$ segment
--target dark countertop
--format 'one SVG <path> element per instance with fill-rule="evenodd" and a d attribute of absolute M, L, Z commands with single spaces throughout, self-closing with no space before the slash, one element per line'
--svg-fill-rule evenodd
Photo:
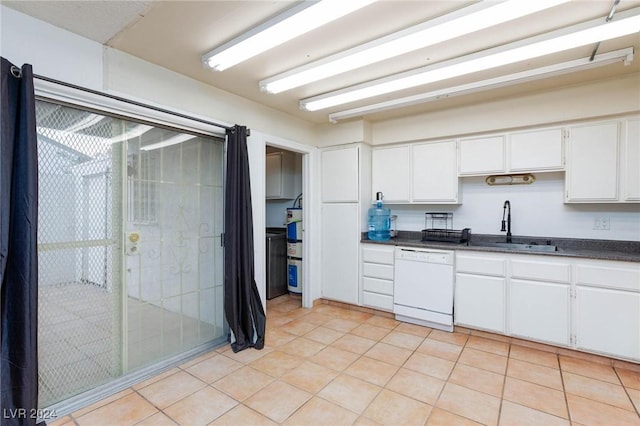
<path fill-rule="evenodd" d="M 473 244 L 446 242 L 421 242 L 422 233 L 414 231 L 399 231 L 398 236 L 387 241 L 378 241 L 368 240 L 366 231 L 362 233 L 361 243 L 381 244 L 386 245 L 449 250 L 458 250 L 482 252 L 494 252 L 538 255 L 621 261 L 640 262 L 640 242 L 632 241 L 601 240 L 589 239 L 572 239 L 568 238 L 513 236 L 513 243 L 546 245 L 547 241 L 558 247 L 558 251 L 550 252 L 545 252 L 486 246 L 482 243 L 505 242 L 505 235 L 472 234 L 470 239 Z"/>

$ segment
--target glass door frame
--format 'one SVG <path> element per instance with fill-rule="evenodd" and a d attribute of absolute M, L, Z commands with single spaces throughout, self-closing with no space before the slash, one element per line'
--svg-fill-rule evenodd
<path fill-rule="evenodd" d="M 227 140 L 224 130 L 196 117 L 192 119 L 185 118 L 187 114 L 177 111 L 175 116 L 170 111 L 161 112 L 154 109 L 122 102 L 97 92 L 80 90 L 73 87 L 54 83 L 44 80 L 34 79 L 36 99 L 82 109 L 129 120 L 147 122 L 155 126 L 169 128 L 174 130 L 200 134 L 204 136 L 222 139 L 223 166 L 223 189 L 225 184 Z M 110 382 L 46 408 L 61 417 L 104 398 L 197 355 L 223 345 L 225 343 L 213 342 L 181 353 L 166 359 L 156 364 L 138 369 L 131 373 L 125 373 L 120 377 Z M 126 286 L 125 250 L 126 230 L 127 181 L 126 177 L 127 149 L 119 149 L 123 176 L 120 180 L 121 206 L 121 232 L 119 233 L 121 253 L 120 281 Z M 127 327 L 127 311 L 126 307 L 127 288 L 122 288 L 122 334 L 126 337 Z M 127 360 L 127 339 L 123 339 L 121 353 L 124 371 L 128 371 Z M 226 319 L 223 323 L 225 337 L 229 333 Z M 121 144 L 126 148 L 126 141 Z"/>

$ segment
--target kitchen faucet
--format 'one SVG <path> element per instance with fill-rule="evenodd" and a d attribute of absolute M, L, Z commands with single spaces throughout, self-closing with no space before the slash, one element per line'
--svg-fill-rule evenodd
<path fill-rule="evenodd" d="M 510 200 L 505 200 L 503 207 L 503 214 L 501 230 L 503 232 L 507 231 L 506 240 L 507 244 L 512 242 L 511 226 L 511 211 Z M 507 214 L 507 218 L 505 222 L 505 212 Z"/>

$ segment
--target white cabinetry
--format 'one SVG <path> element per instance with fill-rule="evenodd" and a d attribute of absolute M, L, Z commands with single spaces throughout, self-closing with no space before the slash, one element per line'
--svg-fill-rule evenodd
<path fill-rule="evenodd" d="M 294 178 L 295 174 L 294 165 L 294 154 L 289 152 L 274 152 L 266 155 L 266 176 L 265 191 L 266 199 L 291 199 L 295 198 L 294 187 Z"/>
<path fill-rule="evenodd" d="M 349 147 L 329 149 L 321 152 L 321 184 L 322 202 L 359 202 L 359 185 L 360 179 L 359 172 L 360 152 L 361 146 L 349 146 Z"/>
<path fill-rule="evenodd" d="M 321 181 L 322 185 L 321 226 L 321 257 L 320 264 L 322 297 L 352 304 L 359 304 L 360 288 L 360 246 L 361 232 L 366 228 L 366 212 L 370 204 L 369 196 L 370 192 L 371 160 L 370 148 L 362 143 L 327 149 L 321 152 Z"/>
<path fill-rule="evenodd" d="M 563 133 L 561 128 L 545 128 L 484 137 L 464 138 L 459 140 L 459 175 L 482 175 L 508 173 L 541 172 L 563 170 L 564 166 L 563 155 Z"/>
<path fill-rule="evenodd" d="M 568 128 L 569 134 L 567 145 L 567 165 L 565 201 L 569 203 L 636 203 L 640 202 L 640 133 L 640 117 L 633 117 L 624 119 L 578 125 Z"/>
<path fill-rule="evenodd" d="M 482 253 L 461 253 L 459 250 L 456 254 L 456 275 L 454 305 L 454 321 L 455 325 L 467 326 L 501 333 L 505 333 L 505 267 L 506 261 L 500 256 Z"/>
<path fill-rule="evenodd" d="M 411 202 L 443 203 L 458 203 L 459 186 L 456 168 L 456 159 L 457 153 L 455 140 L 416 144 L 412 145 L 411 182 Z"/>
<path fill-rule="evenodd" d="M 394 246 L 389 246 L 370 244 L 361 244 L 362 256 L 362 305 L 378 309 L 389 311 L 393 311 L 393 291 L 394 285 L 393 281 L 394 271 Z"/>
<path fill-rule="evenodd" d="M 624 122 L 624 133 L 625 137 L 622 149 L 622 156 L 623 160 L 622 165 L 622 181 L 623 197 L 622 201 L 633 202 L 640 202 L 640 118 L 635 118 L 629 119 Z"/>
<path fill-rule="evenodd" d="M 510 259 L 509 288 L 509 327 L 512 335 L 568 346 L 570 342 L 570 291 L 571 265 L 566 262 L 539 256 L 519 255 Z"/>
<path fill-rule="evenodd" d="M 375 199 L 375 192 L 383 192 L 385 203 L 405 203 L 409 201 L 410 197 L 410 148 L 407 144 L 402 146 L 380 148 L 372 150 L 372 187 L 373 195 L 372 199 Z"/>
<path fill-rule="evenodd" d="M 553 344 L 640 362 L 640 267 L 638 263 L 523 254 L 480 253 L 456 251 L 455 324 Z"/>
<path fill-rule="evenodd" d="M 502 173 L 506 170 L 505 151 L 505 138 L 502 134 L 497 136 L 478 137 L 461 139 L 458 141 L 459 147 L 459 175 L 477 175 L 498 173 Z"/>
<path fill-rule="evenodd" d="M 619 121 L 587 124 L 571 127 L 567 150 L 566 202 L 614 202 L 618 200 L 618 165 L 619 143 Z"/>
<path fill-rule="evenodd" d="M 359 206 L 355 203 L 346 203 L 342 204 L 323 204 L 321 218 L 322 240 L 321 248 L 322 264 L 322 296 L 326 298 L 353 304 L 358 304 L 358 262 L 360 233 L 359 216 Z"/>
<path fill-rule="evenodd" d="M 415 203 L 444 204 L 458 203 L 458 195 L 457 156 L 455 140 L 448 140 L 389 147 L 376 148 L 372 152 L 372 200 L 377 192 L 384 192 L 384 203 L 409 204 Z"/>
<path fill-rule="evenodd" d="M 640 360 L 640 265 L 626 262 L 593 261 L 587 264 L 580 262 L 576 264 L 576 298 L 575 302 L 576 348 L 631 359 Z"/>
<path fill-rule="evenodd" d="M 508 170 L 514 172 L 523 172 L 553 170 L 562 170 L 564 166 L 563 161 L 563 133 L 561 128 L 553 128 L 511 133 L 508 136 L 508 144 L 507 148 L 508 156 Z"/>

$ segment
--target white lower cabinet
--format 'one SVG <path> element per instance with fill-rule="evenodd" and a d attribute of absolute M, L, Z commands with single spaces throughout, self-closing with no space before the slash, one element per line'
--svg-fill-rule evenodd
<path fill-rule="evenodd" d="M 454 299 L 454 324 L 501 333 L 506 333 L 505 320 L 505 292 L 506 288 L 505 271 L 505 260 L 500 255 L 468 253 L 461 254 L 457 251 L 456 258 L 456 277 Z"/>
<path fill-rule="evenodd" d="M 640 359 L 640 294 L 625 291 L 578 286 L 576 292 L 576 348 L 611 355 L 634 359 Z"/>
<path fill-rule="evenodd" d="M 500 277 L 483 276 L 458 273 L 456 277 L 454 301 L 454 321 L 456 325 L 467 326 L 501 333 L 505 333 L 505 279 Z"/>
<path fill-rule="evenodd" d="M 576 294 L 575 303 L 576 344 L 577 348 L 609 355 L 640 360 L 640 264 L 628 262 L 594 261 L 588 263 L 584 262 L 577 262 L 575 269 Z"/>
<path fill-rule="evenodd" d="M 362 256 L 362 305 L 378 309 L 389 311 L 393 311 L 393 291 L 394 285 L 393 281 L 394 271 L 394 246 L 389 246 L 370 244 L 361 244 Z"/>
<path fill-rule="evenodd" d="M 511 335 L 567 346 L 570 344 L 570 286 L 566 284 L 561 284 L 511 279 L 510 284 L 509 314 Z"/>
<path fill-rule="evenodd" d="M 322 296 L 329 299 L 358 305 L 359 301 L 358 286 L 358 242 L 360 238 L 359 221 L 360 210 L 357 203 L 346 203 L 344 204 L 323 204 L 321 217 L 323 233 L 323 237 L 321 241 L 322 265 Z"/>
<path fill-rule="evenodd" d="M 570 346 L 570 302 L 571 264 L 565 261 L 542 256 L 515 255 L 509 258 L 509 322 L 510 334 L 517 336 L 566 346 Z"/>
<path fill-rule="evenodd" d="M 577 259 L 537 255 L 458 252 L 456 256 L 456 275 L 454 308 L 455 324 L 586 351 L 634 361 L 640 361 L 640 264 L 631 262 Z"/>

